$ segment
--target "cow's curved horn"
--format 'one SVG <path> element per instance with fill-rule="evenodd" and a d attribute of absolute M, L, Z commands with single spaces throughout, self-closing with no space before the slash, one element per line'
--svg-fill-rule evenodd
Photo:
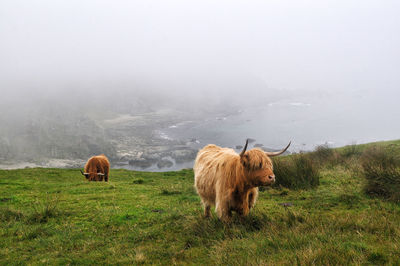
<path fill-rule="evenodd" d="M 103 173 L 97 173 L 97 175 L 102 176 L 106 175 Z"/>
<path fill-rule="evenodd" d="M 85 176 L 89 174 L 87 173 L 85 173 L 81 170 L 80 169 L 81 174 Z"/>
<path fill-rule="evenodd" d="M 283 153 L 288 149 L 291 144 L 291 140 L 288 145 L 283 149 L 281 151 L 275 152 L 265 152 L 265 154 L 271 157 L 276 156 L 277 156 Z"/>
<path fill-rule="evenodd" d="M 241 158 L 243 156 L 246 151 L 248 144 L 248 139 L 246 139 L 246 142 L 244 147 L 240 154 Z"/>

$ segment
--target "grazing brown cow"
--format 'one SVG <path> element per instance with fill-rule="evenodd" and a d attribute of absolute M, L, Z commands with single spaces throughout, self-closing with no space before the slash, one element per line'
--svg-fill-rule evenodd
<path fill-rule="evenodd" d="M 239 155 L 232 149 L 219 147 L 211 144 L 206 146 L 198 152 L 194 166 L 195 182 L 195 186 L 204 206 L 204 213 L 206 217 L 210 216 L 210 209 L 211 205 L 215 205 L 215 209 L 219 218 L 224 221 L 229 221 L 232 215 L 232 210 L 243 216 L 248 215 L 249 211 L 254 205 L 258 196 L 258 186 L 272 185 L 275 181 L 275 176 L 273 172 L 273 166 L 270 157 L 279 155 L 285 152 L 290 145 L 278 152 L 265 152 L 259 148 L 255 148 L 247 151 L 248 139 L 244 148 Z"/>
<path fill-rule="evenodd" d="M 81 171 L 82 175 L 84 175 L 88 181 L 103 181 L 103 177 L 105 182 L 108 182 L 108 178 L 109 174 L 110 164 L 107 158 L 104 154 L 99 155 L 91 157 L 87 162 L 84 168 L 84 172 Z"/>

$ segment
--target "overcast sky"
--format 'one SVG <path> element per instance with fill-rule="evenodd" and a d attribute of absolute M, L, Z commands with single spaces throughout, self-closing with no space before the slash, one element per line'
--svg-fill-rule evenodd
<path fill-rule="evenodd" d="M 70 89 L 74 87 L 89 88 L 103 83 L 110 84 L 122 82 L 128 87 L 136 82 L 165 82 L 165 89 L 170 89 L 168 84 L 183 81 L 183 87 L 189 83 L 203 80 L 256 80 L 271 88 L 298 90 L 310 89 L 331 91 L 348 90 L 385 91 L 399 95 L 400 71 L 400 0 L 355 0 L 309 1 L 304 0 L 236 1 L 174 1 L 70 0 L 0 0 L 0 90 L 17 89 Z"/>

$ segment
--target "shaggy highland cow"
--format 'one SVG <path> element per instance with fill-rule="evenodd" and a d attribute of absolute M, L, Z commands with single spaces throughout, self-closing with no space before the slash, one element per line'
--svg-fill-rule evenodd
<path fill-rule="evenodd" d="M 206 217 L 210 217 L 210 209 L 211 205 L 215 205 L 215 209 L 219 218 L 224 221 L 229 222 L 234 211 L 243 216 L 248 215 L 249 211 L 254 205 L 258 196 L 258 186 L 272 185 L 275 181 L 275 176 L 273 172 L 273 166 L 270 157 L 279 155 L 283 153 L 287 150 L 291 143 L 288 144 L 286 148 L 278 152 L 265 152 L 259 148 L 255 148 L 247 151 L 248 140 L 246 140 L 246 144 L 239 155 L 232 149 L 219 147 L 211 144 L 206 146 L 198 152 L 194 166 L 195 182 L 195 186 L 204 206 L 204 213 Z"/>
<path fill-rule="evenodd" d="M 107 158 L 104 154 L 99 155 L 91 157 L 87 162 L 84 168 L 84 172 L 81 171 L 82 175 L 84 175 L 88 181 L 103 181 L 108 182 L 108 178 L 109 174 L 110 164 Z"/>

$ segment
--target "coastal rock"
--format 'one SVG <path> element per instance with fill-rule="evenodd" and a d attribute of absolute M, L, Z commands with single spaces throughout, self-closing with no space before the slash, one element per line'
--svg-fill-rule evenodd
<path fill-rule="evenodd" d="M 197 154 L 197 150 L 189 149 L 183 149 L 181 150 L 176 150 L 171 152 L 171 156 L 174 160 L 175 158 L 176 163 L 181 163 L 190 161 L 194 160 Z"/>
<path fill-rule="evenodd" d="M 151 160 L 142 158 L 142 159 L 129 160 L 129 165 L 136 167 L 143 168 L 147 168 L 153 165 L 153 164 L 157 162 L 156 160 Z"/>
<path fill-rule="evenodd" d="M 201 142 L 199 140 L 195 138 L 193 138 L 189 139 L 186 143 L 186 145 L 198 144 Z"/>
<path fill-rule="evenodd" d="M 168 168 L 172 166 L 173 166 L 173 162 L 167 159 L 163 159 L 157 162 L 157 167 L 160 168 Z"/>

